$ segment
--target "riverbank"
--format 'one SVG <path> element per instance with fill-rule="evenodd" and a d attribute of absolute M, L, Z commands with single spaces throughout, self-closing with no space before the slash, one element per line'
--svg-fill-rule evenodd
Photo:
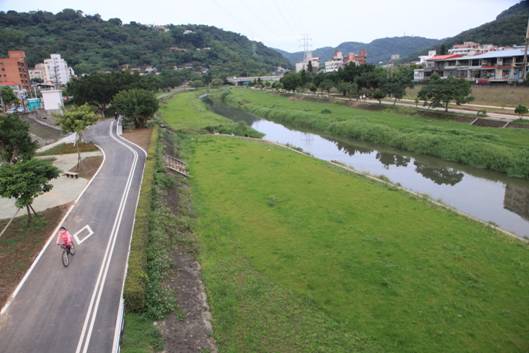
<path fill-rule="evenodd" d="M 523 352 L 529 347 L 525 334 L 529 328 L 525 319 L 529 301 L 526 285 L 529 281 L 528 246 L 489 228 L 392 187 L 371 181 L 300 153 L 258 141 L 185 132 L 187 116 L 166 112 L 163 117 L 165 121 L 183 125 L 176 137 L 181 158 L 188 162 L 191 179 L 192 210 L 189 221 L 198 239 L 198 256 L 213 318 L 213 334 L 220 351 L 239 352 L 277 351 L 300 352 L 370 352 L 393 351 L 449 352 Z M 194 110 L 192 124 L 206 124 L 212 115 L 226 123 L 224 118 Z"/>
<path fill-rule="evenodd" d="M 189 141 L 188 146 L 194 204 L 197 214 L 196 227 L 201 246 L 200 256 L 214 320 L 215 336 L 222 350 L 236 352 L 269 350 L 309 352 L 316 343 L 320 352 L 385 351 L 455 352 L 474 351 L 524 351 L 529 345 L 523 334 L 527 329 L 522 313 L 528 310 L 524 303 L 528 298 L 523 284 L 529 279 L 529 268 L 526 264 L 527 246 L 471 221 L 405 193 L 351 174 L 320 161 L 267 144 L 223 137 L 200 136 Z"/>
<path fill-rule="evenodd" d="M 349 107 L 339 104 L 305 101 L 253 90 L 235 89 L 217 93 L 214 97 L 221 99 L 228 104 L 271 120 L 296 127 L 320 131 L 333 136 L 381 144 L 403 150 L 431 156 L 472 166 L 496 171 L 523 178 L 529 178 L 529 132 L 521 129 L 498 129 L 472 126 L 459 123 L 454 120 L 428 117 L 418 114 L 407 114 L 381 107 L 374 111 Z"/>

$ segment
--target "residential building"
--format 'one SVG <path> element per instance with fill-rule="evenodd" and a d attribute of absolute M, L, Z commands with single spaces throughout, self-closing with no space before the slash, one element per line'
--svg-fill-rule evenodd
<path fill-rule="evenodd" d="M 297 63 L 296 64 L 296 72 L 300 72 L 304 70 L 307 71 L 309 70 L 309 63 L 310 61 L 310 66 L 312 66 L 312 71 L 314 72 L 318 72 L 320 68 L 320 59 L 317 57 L 307 56 L 304 60 L 303 62 Z"/>
<path fill-rule="evenodd" d="M 419 56 L 419 62 L 418 62 L 415 64 L 421 65 L 425 65 L 427 61 L 431 60 L 431 58 L 432 58 L 437 55 L 437 54 L 436 50 L 430 50 L 428 53 L 428 55 L 425 55 Z"/>
<path fill-rule="evenodd" d="M 45 77 L 45 83 L 49 83 L 53 84 L 57 87 L 66 85 L 74 75 L 73 69 L 70 68 L 65 60 L 61 56 L 60 54 L 51 54 L 49 59 L 44 59 Z"/>
<path fill-rule="evenodd" d="M 325 72 L 335 72 L 337 71 L 344 66 L 344 57 L 341 51 L 337 51 L 331 60 L 325 62 Z"/>
<path fill-rule="evenodd" d="M 367 64 L 367 52 L 365 49 L 361 49 L 363 50 L 360 50 L 359 54 L 354 53 L 350 52 L 346 58 L 345 57 L 344 64 L 346 65 L 350 63 L 354 63 L 357 65 L 363 65 Z"/>
<path fill-rule="evenodd" d="M 506 49 L 494 50 L 475 55 L 463 55 L 459 54 L 437 55 L 432 57 L 427 60 L 422 69 L 415 70 L 414 77 L 416 81 L 421 81 L 429 78 L 431 75 L 436 74 L 444 78 L 453 77 L 469 80 L 481 84 L 499 82 L 508 83 L 520 81 L 523 77 L 523 68 L 524 48 L 520 47 L 515 47 Z"/>
<path fill-rule="evenodd" d="M 46 69 L 44 64 L 40 63 L 40 64 L 35 65 L 34 69 L 29 69 L 29 74 L 30 80 L 39 80 L 43 83 L 46 82 Z"/>
<path fill-rule="evenodd" d="M 0 86 L 3 83 L 9 83 L 9 85 L 15 84 L 30 93 L 31 88 L 29 75 L 28 68 L 27 64 L 25 60 L 25 52 L 17 50 L 9 50 L 8 53 L 8 57 L 4 58 L 0 58 Z"/>
<path fill-rule="evenodd" d="M 502 49 L 504 48 L 499 48 L 491 44 L 482 44 L 474 42 L 465 42 L 461 44 L 455 44 L 452 48 L 448 50 L 448 54 L 455 55 L 473 55 L 482 54 L 494 50 Z"/>

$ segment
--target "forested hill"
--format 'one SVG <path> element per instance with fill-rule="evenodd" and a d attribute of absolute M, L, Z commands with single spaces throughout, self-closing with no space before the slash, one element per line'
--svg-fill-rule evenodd
<path fill-rule="evenodd" d="M 487 23 L 475 28 L 465 31 L 454 37 L 446 39 L 443 43 L 448 46 L 466 41 L 472 41 L 482 43 L 493 44 L 503 46 L 507 46 L 515 44 L 524 44 L 529 14 L 529 0 L 524 0 L 501 13 L 494 21 Z"/>
<path fill-rule="evenodd" d="M 194 65 L 198 69 L 209 68 L 216 76 L 270 73 L 279 66 L 288 66 L 289 62 L 273 49 L 235 33 L 204 25 L 170 25 L 162 27 L 149 26 L 133 22 L 124 25 L 121 20 L 116 18 L 105 21 L 98 15 L 85 15 L 80 11 L 66 9 L 56 14 L 40 11 L 25 13 L 18 13 L 14 11 L 0 12 L 0 55 L 5 55 L 9 49 L 21 49 L 26 51 L 30 66 L 42 61 L 52 53 L 60 53 L 78 73 L 88 73 L 98 71 L 116 69 L 125 64 L 135 67 L 151 65 L 159 69 Z"/>
<path fill-rule="evenodd" d="M 492 44 L 502 46 L 520 45 L 524 43 L 529 15 L 529 0 L 524 0 L 499 14 L 495 20 L 472 29 L 463 32 L 453 37 L 444 39 L 434 46 L 429 49 L 435 49 L 442 53 L 442 46 L 446 49 L 451 47 L 455 44 L 470 41 L 486 44 Z M 415 61 L 419 55 L 425 54 L 428 49 L 424 49 L 413 54 L 404 59 L 407 61 Z"/>
<path fill-rule="evenodd" d="M 373 63 L 388 62 L 392 54 L 398 54 L 402 57 L 405 57 L 420 50 L 434 46 L 439 42 L 439 40 L 420 37 L 405 36 L 403 37 L 397 37 L 377 39 L 369 43 L 351 42 L 347 42 L 340 44 L 337 48 L 329 47 L 325 47 L 314 50 L 313 55 L 319 57 L 323 61 L 329 60 L 334 54 L 338 50 L 342 51 L 345 55 L 350 52 L 354 52 L 358 53 L 361 49 L 366 49 L 368 53 L 368 62 Z M 298 62 L 303 59 L 303 52 L 290 53 L 283 51 L 277 50 L 292 63 Z"/>

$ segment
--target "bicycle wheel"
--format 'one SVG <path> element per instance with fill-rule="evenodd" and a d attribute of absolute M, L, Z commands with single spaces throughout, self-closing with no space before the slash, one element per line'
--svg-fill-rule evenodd
<path fill-rule="evenodd" d="M 68 251 L 65 248 L 62 253 L 62 262 L 64 267 L 68 267 L 69 263 Z"/>

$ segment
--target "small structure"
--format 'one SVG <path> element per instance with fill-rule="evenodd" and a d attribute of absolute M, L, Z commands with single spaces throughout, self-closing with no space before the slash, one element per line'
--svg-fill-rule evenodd
<path fill-rule="evenodd" d="M 179 160 L 174 157 L 167 155 L 165 157 L 165 162 L 166 168 L 178 173 L 186 177 L 188 177 L 187 169 L 185 164 L 183 161 Z"/>
<path fill-rule="evenodd" d="M 38 110 L 41 108 L 41 102 L 40 98 L 28 98 L 26 102 L 26 106 L 28 110 L 30 112 Z"/>
<path fill-rule="evenodd" d="M 56 112 L 62 111 L 63 107 L 64 107 L 63 102 L 62 90 L 52 89 L 50 90 L 45 90 L 41 91 L 44 109 L 47 111 Z"/>

